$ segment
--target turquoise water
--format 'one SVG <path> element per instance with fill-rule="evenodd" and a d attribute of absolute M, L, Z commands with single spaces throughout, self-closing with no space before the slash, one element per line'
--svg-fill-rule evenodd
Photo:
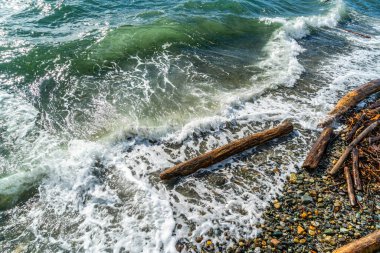
<path fill-rule="evenodd" d="M 274 195 L 280 191 L 285 177 L 301 163 L 312 140 L 318 132 L 316 124 L 344 92 L 364 82 L 378 77 L 380 48 L 380 3 L 374 0 L 294 1 L 95 1 L 0 0 L 0 252 L 164 252 L 174 252 L 178 240 L 191 239 L 208 232 L 229 230 L 235 236 L 254 236 L 263 209 Z M 292 137 L 226 161 L 199 174 L 174 182 L 159 182 L 158 173 L 172 165 L 235 139 L 268 127 L 290 117 L 298 129 Z M 273 176 L 268 172 L 275 167 L 281 168 L 282 174 Z M 369 40 L 346 31 L 346 29 L 369 35 Z M 223 241 L 222 233 L 215 232 L 210 238 Z"/>

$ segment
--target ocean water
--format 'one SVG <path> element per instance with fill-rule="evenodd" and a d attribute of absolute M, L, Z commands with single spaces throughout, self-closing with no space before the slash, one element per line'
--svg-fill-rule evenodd
<path fill-rule="evenodd" d="M 187 242 L 201 235 L 216 241 L 224 241 L 224 231 L 236 237 L 253 237 L 257 232 L 255 225 L 261 222 L 261 213 L 275 194 L 280 193 L 286 176 L 300 166 L 312 142 L 318 134 L 317 123 L 345 92 L 369 80 L 379 78 L 380 68 L 380 2 L 376 0 L 294 0 L 290 1 L 256 0 L 105 1 L 97 0 L 0 0 L 0 252 L 176 252 L 175 245 L 178 241 Z M 286 119 L 292 120 L 296 128 L 293 134 L 240 154 L 190 176 L 168 182 L 159 181 L 158 174 L 166 168 L 233 140 L 275 125 Z M 350 30 L 371 36 L 365 38 L 346 31 Z M 281 173 L 272 172 L 277 167 Z"/>

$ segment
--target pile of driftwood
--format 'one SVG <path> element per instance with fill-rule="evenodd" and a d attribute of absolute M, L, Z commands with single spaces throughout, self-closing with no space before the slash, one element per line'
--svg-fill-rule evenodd
<path fill-rule="evenodd" d="M 353 110 L 356 105 L 370 96 L 380 91 L 380 79 L 377 79 L 363 85 L 345 95 L 337 104 L 320 126 L 324 128 L 321 134 L 312 147 L 305 160 L 302 167 L 309 170 L 317 168 L 320 161 L 330 141 L 334 135 L 333 126 L 337 120 L 345 123 L 347 128 L 340 133 L 341 137 L 348 144 L 338 160 L 333 162 L 333 166 L 327 172 L 332 176 L 343 174 L 346 181 L 348 195 L 351 206 L 356 206 L 358 203 L 356 198 L 355 191 L 363 191 L 363 184 L 369 184 L 376 188 L 380 188 L 380 99 L 373 103 L 371 103 L 364 108 Z M 380 249 L 380 230 L 353 242 L 336 250 L 335 253 L 362 252 L 375 252 Z"/>
<path fill-rule="evenodd" d="M 307 169 L 316 169 L 328 144 L 333 135 L 333 124 L 338 120 L 342 120 L 346 122 L 347 128 L 341 133 L 348 145 L 333 166 L 328 172 L 331 175 L 337 175 L 343 168 L 343 173 L 346 180 L 348 193 L 351 205 L 355 206 L 357 203 L 355 196 L 355 190 L 360 192 L 363 188 L 363 179 L 367 182 L 372 182 L 374 181 L 380 185 L 380 133 L 379 129 L 380 121 L 380 100 L 379 100 L 356 112 L 350 111 L 360 102 L 367 98 L 371 95 L 380 91 L 380 78 L 365 84 L 350 92 L 341 99 L 330 113 L 326 119 L 319 125 L 325 128 L 319 137 L 312 147 L 302 166 Z M 349 116 L 346 112 L 351 112 Z"/>

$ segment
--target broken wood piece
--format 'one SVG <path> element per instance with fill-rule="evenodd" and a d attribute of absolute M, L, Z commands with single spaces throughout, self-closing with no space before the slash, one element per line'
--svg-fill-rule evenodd
<path fill-rule="evenodd" d="M 353 178 L 355 189 L 361 191 L 362 189 L 362 185 L 360 177 L 359 168 L 359 153 L 357 148 L 353 148 L 352 153 L 352 166 Z"/>
<path fill-rule="evenodd" d="M 350 171 L 348 167 L 344 167 L 344 174 L 346 181 L 348 194 L 351 206 L 355 206 L 356 204 L 356 198 L 355 196 L 353 184 Z"/>
<path fill-rule="evenodd" d="M 369 137 L 368 140 L 369 145 L 371 145 L 379 141 L 380 139 L 380 135 L 373 137 Z"/>
<path fill-rule="evenodd" d="M 200 169 L 208 167 L 225 159 L 231 156 L 253 147 L 264 143 L 275 138 L 277 138 L 290 133 L 293 131 L 293 124 L 289 121 L 286 121 L 271 129 L 250 135 L 241 139 L 236 140 L 230 143 L 218 148 L 201 155 L 192 159 L 181 163 L 175 166 L 164 171 L 160 175 L 161 180 L 165 180 L 180 176 L 186 176 L 192 174 Z"/>
<path fill-rule="evenodd" d="M 342 115 L 350 109 L 369 96 L 379 91 L 380 91 L 380 79 L 376 79 L 360 86 L 357 88 L 347 93 L 344 97 L 339 100 L 333 110 L 329 112 L 328 117 L 318 125 L 321 127 L 329 126 L 334 120 Z"/>
<path fill-rule="evenodd" d="M 322 157 L 331 138 L 333 134 L 333 130 L 332 127 L 326 127 L 322 132 L 319 137 L 315 142 L 309 152 L 302 166 L 303 168 L 308 169 L 316 169 Z"/>
<path fill-rule="evenodd" d="M 380 230 L 378 230 L 366 236 L 354 241 L 339 248 L 334 251 L 333 253 L 371 253 L 380 250 Z"/>
<path fill-rule="evenodd" d="M 374 103 L 369 106 L 368 105 L 368 109 L 373 109 L 379 107 L 380 107 L 380 99 L 378 99 L 378 100 L 374 102 Z"/>
<path fill-rule="evenodd" d="M 340 168 L 343 164 L 345 160 L 348 156 L 354 147 L 358 144 L 374 129 L 380 124 L 380 120 L 378 120 L 374 122 L 369 126 L 362 131 L 348 146 L 343 153 L 339 159 L 333 167 L 328 173 L 332 175 L 336 174 L 339 170 Z"/>
<path fill-rule="evenodd" d="M 366 118 L 366 114 L 363 113 L 360 118 L 352 128 L 349 133 L 348 133 L 346 137 L 346 141 L 351 141 L 357 131 L 363 124 L 363 120 L 367 119 Z"/>

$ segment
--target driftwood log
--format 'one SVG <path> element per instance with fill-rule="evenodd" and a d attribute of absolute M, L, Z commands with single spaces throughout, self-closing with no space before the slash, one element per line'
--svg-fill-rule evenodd
<path fill-rule="evenodd" d="M 357 148 L 354 148 L 352 151 L 352 168 L 354 185 L 356 190 L 361 191 L 362 189 L 362 185 L 360 177 L 359 168 L 359 153 Z"/>
<path fill-rule="evenodd" d="M 326 127 L 322 132 L 318 139 L 316 141 L 313 145 L 306 158 L 302 166 L 303 168 L 308 169 L 316 169 L 320 161 L 333 134 L 333 130 L 332 127 Z"/>
<path fill-rule="evenodd" d="M 330 110 L 328 117 L 318 125 L 321 127 L 329 126 L 334 120 L 342 115 L 350 109 L 369 96 L 379 91 L 380 91 L 380 79 L 377 79 L 360 86 L 357 88 L 349 92 L 342 98 L 338 102 L 331 112 Z"/>
<path fill-rule="evenodd" d="M 380 248 L 380 230 L 378 230 L 364 237 L 354 241 L 334 251 L 333 253 L 368 253 L 377 252 Z"/>
<path fill-rule="evenodd" d="M 192 174 L 200 169 L 208 167 L 225 159 L 231 156 L 253 147 L 264 143 L 275 138 L 291 133 L 293 130 L 293 124 L 289 121 L 285 121 L 274 128 L 253 134 L 241 139 L 232 142 L 216 149 L 208 152 L 185 162 L 179 164 L 162 172 L 159 177 L 163 180 L 165 180 L 180 176 L 186 176 Z"/>
<path fill-rule="evenodd" d="M 352 179 L 350 171 L 348 167 L 344 167 L 344 174 L 346 181 L 348 194 L 351 206 L 355 206 L 356 204 L 356 199 L 355 195 L 354 190 Z"/>
<path fill-rule="evenodd" d="M 378 120 L 374 122 L 360 133 L 347 147 L 339 159 L 333 167 L 328 173 L 332 175 L 336 174 L 339 170 L 340 168 L 343 164 L 346 159 L 349 155 L 353 148 L 358 144 L 374 129 L 380 124 L 380 120 Z"/>

